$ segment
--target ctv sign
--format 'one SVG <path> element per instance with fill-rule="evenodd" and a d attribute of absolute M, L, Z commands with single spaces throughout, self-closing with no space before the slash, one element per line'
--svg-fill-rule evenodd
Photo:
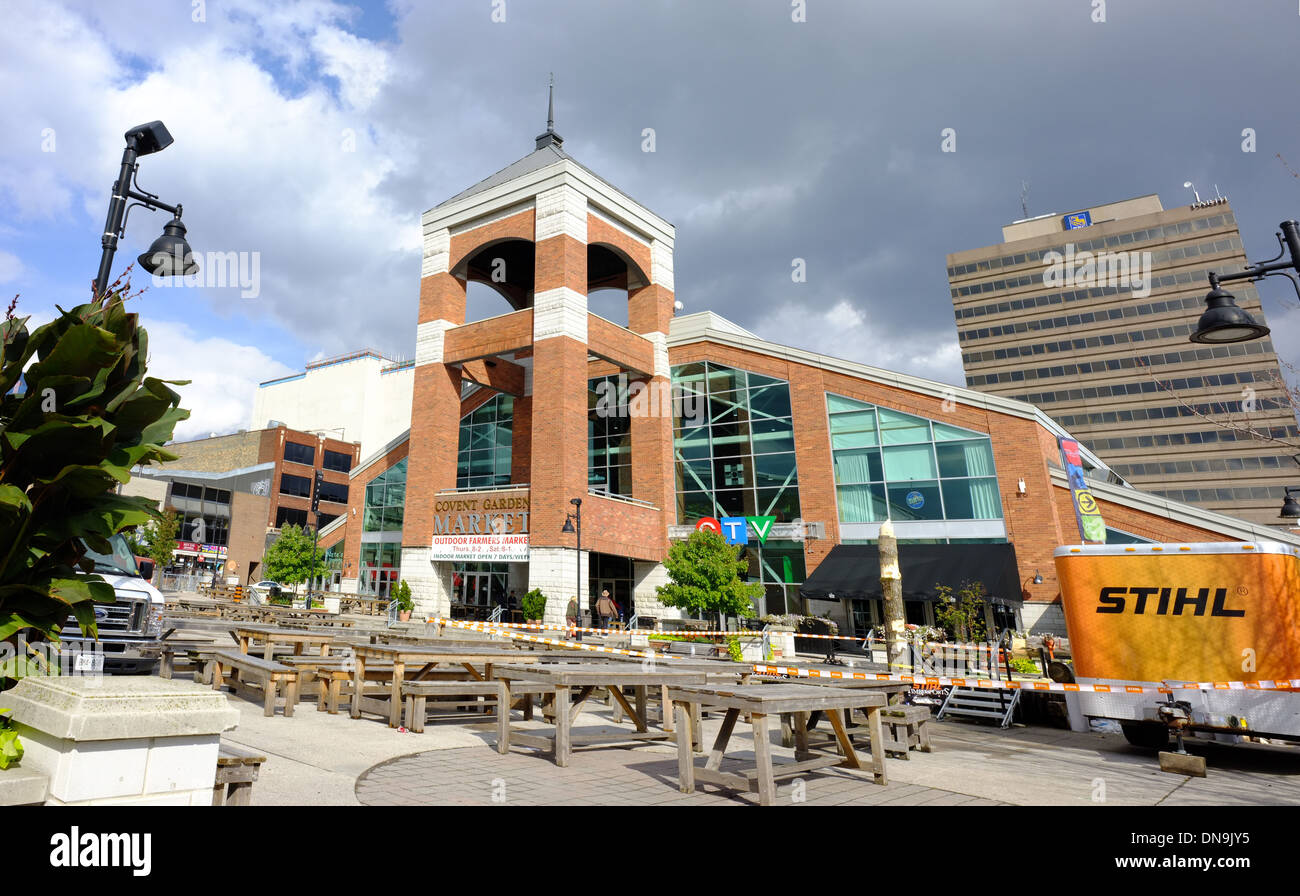
<path fill-rule="evenodd" d="M 713 531 L 723 535 L 728 544 L 749 544 L 747 525 L 752 525 L 757 535 L 760 544 L 764 544 L 776 520 L 776 516 L 753 516 L 749 517 L 724 517 L 720 519 L 705 516 L 696 522 L 695 529 Z"/>

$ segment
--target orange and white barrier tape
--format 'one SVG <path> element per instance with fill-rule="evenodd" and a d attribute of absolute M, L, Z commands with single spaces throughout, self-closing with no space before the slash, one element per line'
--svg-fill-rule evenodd
<path fill-rule="evenodd" d="M 597 634 L 671 635 L 726 636 L 734 635 L 759 637 L 765 633 L 760 630 L 723 631 L 630 629 L 613 629 L 589 627 L 581 627 L 557 624 L 533 623 L 497 623 L 478 622 L 464 624 L 483 626 L 490 628 L 568 631 Z M 435 620 L 450 624 L 451 620 Z"/>
<path fill-rule="evenodd" d="M 593 652 L 626 656 L 638 658 L 664 659 L 657 654 L 631 650 L 584 644 L 583 643 L 516 633 L 503 628 L 486 626 L 482 623 L 465 623 L 458 621 L 434 618 L 428 621 L 461 629 L 479 631 L 505 638 L 546 645 Z"/>
<path fill-rule="evenodd" d="M 1102 683 L 1085 684 L 1049 682 L 1033 680 L 1002 680 L 901 675 L 833 670 L 821 670 L 760 664 L 751 667 L 756 674 L 835 679 L 891 681 L 909 683 L 916 687 L 927 689 L 946 687 L 965 687 L 969 688 L 1118 694 L 1175 693 L 1180 690 L 1272 690 L 1283 691 L 1300 690 L 1300 679 L 1245 682 L 1201 682 L 1159 686 L 1154 687 L 1122 684 L 1111 685 Z"/>

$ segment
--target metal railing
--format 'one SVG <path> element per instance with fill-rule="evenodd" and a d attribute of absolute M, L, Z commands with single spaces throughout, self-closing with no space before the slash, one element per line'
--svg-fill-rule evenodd
<path fill-rule="evenodd" d="M 513 483 L 504 485 L 463 487 L 444 489 L 440 489 L 436 494 L 442 495 L 447 494 L 472 493 L 500 491 L 527 490 L 530 488 L 530 483 Z"/>
<path fill-rule="evenodd" d="M 493 623 L 500 623 L 504 610 L 502 606 L 496 606 L 490 614 L 487 621 Z"/>

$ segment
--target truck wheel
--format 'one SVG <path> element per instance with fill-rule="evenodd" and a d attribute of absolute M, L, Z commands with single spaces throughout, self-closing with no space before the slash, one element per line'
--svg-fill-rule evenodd
<path fill-rule="evenodd" d="M 1062 683 L 1073 683 L 1075 680 L 1073 669 L 1066 663 L 1059 661 L 1051 661 L 1047 667 L 1048 676 L 1053 682 Z"/>
<path fill-rule="evenodd" d="M 1143 748 L 1157 750 L 1164 750 L 1169 746 L 1170 740 L 1169 730 L 1163 723 L 1151 722 L 1121 721 L 1121 725 L 1125 738 L 1131 745 Z"/>

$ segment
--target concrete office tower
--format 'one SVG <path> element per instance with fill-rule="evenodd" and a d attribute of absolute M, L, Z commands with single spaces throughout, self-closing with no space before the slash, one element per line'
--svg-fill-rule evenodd
<path fill-rule="evenodd" d="M 1233 211 L 1223 198 L 1165 211 L 1155 194 L 1062 214 L 1019 220 L 1004 227 L 1002 244 L 947 255 L 948 274 L 968 387 L 1035 404 L 1092 449 L 1117 474 L 1144 491 L 1260 524 L 1277 526 L 1285 486 L 1296 482 L 1295 448 L 1258 439 L 1215 423 L 1231 418 L 1264 434 L 1299 445 L 1295 414 L 1271 378 L 1280 375 L 1275 351 L 1269 338 L 1229 345 L 1199 345 L 1188 341 L 1204 308 L 1208 272 L 1240 271 L 1247 263 Z M 1238 305 L 1263 322 L 1258 293 L 1249 283 L 1231 283 Z"/>

